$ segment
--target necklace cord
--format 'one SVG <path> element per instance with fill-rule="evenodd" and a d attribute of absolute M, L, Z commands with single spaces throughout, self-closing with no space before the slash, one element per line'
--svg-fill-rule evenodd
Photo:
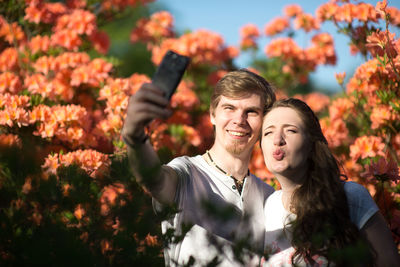
<path fill-rule="evenodd" d="M 244 180 L 249 174 L 250 173 L 248 169 L 246 176 L 244 177 L 242 181 L 238 180 L 237 178 L 232 175 L 228 173 L 216 164 L 212 158 L 210 153 L 208 149 L 206 152 L 206 153 L 210 161 L 213 165 L 214 166 L 220 171 L 224 174 L 230 177 L 234 180 L 236 186 L 240 194 L 241 194 L 243 186 Z"/>

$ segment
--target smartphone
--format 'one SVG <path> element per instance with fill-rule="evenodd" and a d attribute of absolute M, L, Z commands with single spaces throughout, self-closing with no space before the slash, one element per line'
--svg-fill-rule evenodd
<path fill-rule="evenodd" d="M 164 56 L 154 75 L 152 79 L 152 83 L 159 87 L 159 88 L 165 92 L 165 96 L 169 101 L 172 96 L 181 80 L 182 77 L 190 61 L 190 58 L 179 54 L 172 51 L 168 50 Z"/>

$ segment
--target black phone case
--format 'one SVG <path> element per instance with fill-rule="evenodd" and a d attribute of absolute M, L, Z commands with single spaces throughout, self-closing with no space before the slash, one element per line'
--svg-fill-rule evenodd
<path fill-rule="evenodd" d="M 169 100 L 175 91 L 190 61 L 189 57 L 183 56 L 174 52 L 170 50 L 165 54 L 162 60 L 155 73 L 152 79 L 152 83 L 159 87 L 159 88 L 165 92 L 165 97 Z"/>

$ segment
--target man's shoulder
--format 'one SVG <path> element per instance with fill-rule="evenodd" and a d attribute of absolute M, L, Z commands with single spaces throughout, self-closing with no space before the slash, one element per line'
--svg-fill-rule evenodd
<path fill-rule="evenodd" d="M 252 174 L 250 176 L 250 180 L 251 178 L 253 182 L 256 187 L 265 192 L 269 195 L 272 194 L 275 190 L 275 189 L 260 178 Z"/>
<path fill-rule="evenodd" d="M 180 164 L 196 164 L 196 162 L 198 162 L 201 157 L 200 155 L 190 156 L 184 155 L 182 156 L 176 157 L 171 160 L 167 165 Z"/>
<path fill-rule="evenodd" d="M 180 156 L 173 159 L 168 163 L 166 165 L 176 170 L 184 170 L 189 171 L 189 169 L 196 168 L 197 168 L 201 165 L 201 161 L 202 159 L 201 155 L 192 156 L 188 156 L 184 155 L 185 156 Z"/>

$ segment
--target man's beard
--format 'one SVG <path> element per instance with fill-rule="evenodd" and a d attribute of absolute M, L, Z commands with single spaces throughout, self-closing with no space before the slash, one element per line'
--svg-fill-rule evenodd
<path fill-rule="evenodd" d="M 242 141 L 238 141 L 236 140 L 227 146 L 226 150 L 231 153 L 235 155 L 239 155 L 245 150 L 246 146 L 244 142 Z"/>

